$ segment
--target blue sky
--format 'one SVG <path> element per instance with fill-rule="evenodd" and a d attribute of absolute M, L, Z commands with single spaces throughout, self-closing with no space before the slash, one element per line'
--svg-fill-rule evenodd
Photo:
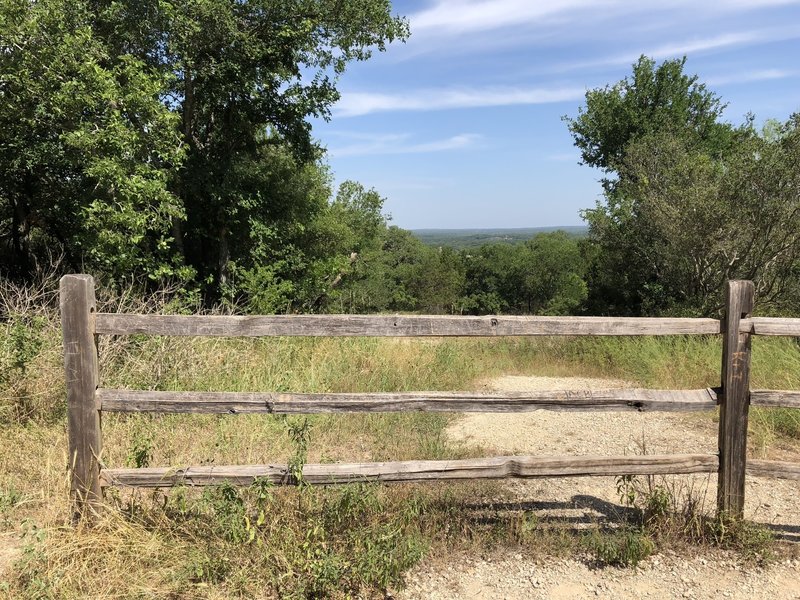
<path fill-rule="evenodd" d="M 630 73 L 632 64 L 642 53 L 659 60 L 687 55 L 686 72 L 695 73 L 729 104 L 724 118 L 738 124 L 750 110 L 760 124 L 769 117 L 784 120 L 800 107 L 800 0 L 667 0 L 660 2 L 613 0 L 419 0 L 394 2 L 394 11 L 409 18 L 412 35 L 405 44 L 394 44 L 365 63 L 353 64 L 340 81 L 341 99 L 334 108 L 331 122 L 314 121 L 314 135 L 328 150 L 328 159 L 337 182 L 352 178 L 378 190 L 387 199 L 385 208 L 398 226 L 409 228 L 527 227 L 582 224 L 579 211 L 600 199 L 599 173 L 581 164 L 562 116 L 575 116 L 587 90 L 616 82 Z"/>

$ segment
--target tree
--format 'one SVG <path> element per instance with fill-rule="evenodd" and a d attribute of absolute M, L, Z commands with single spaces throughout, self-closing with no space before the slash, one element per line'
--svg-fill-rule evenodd
<path fill-rule="evenodd" d="M 120 278 L 134 272 L 154 277 L 172 276 L 182 268 L 171 252 L 171 221 L 184 218 L 183 202 L 166 185 L 181 165 L 185 155 L 177 133 L 178 115 L 163 103 L 161 96 L 170 76 L 147 69 L 142 60 L 130 55 L 114 56 L 93 29 L 93 16 L 86 3 L 52 0 L 34 3 L 7 1 L 0 4 L 0 73 L 0 218 L 0 273 L 22 278 L 31 272 L 34 261 L 46 258 L 49 249 L 55 254 L 64 253 L 67 266 L 75 271 L 83 267 Z"/>
<path fill-rule="evenodd" d="M 465 275 L 459 256 L 456 251 L 449 247 L 432 248 L 424 245 L 424 249 L 418 261 L 410 271 L 406 287 L 416 300 L 416 308 L 424 313 L 447 314 L 456 312 L 459 299 L 463 292 Z"/>
<path fill-rule="evenodd" d="M 587 288 L 585 280 L 586 263 L 577 241 L 561 230 L 552 233 L 540 234 L 522 244 L 485 244 L 477 250 L 462 253 L 466 271 L 465 294 L 461 301 L 464 312 L 476 314 L 495 314 L 502 313 L 559 315 L 572 314 L 579 310 L 586 298 Z"/>
<path fill-rule="evenodd" d="M 385 301 L 385 290 L 379 282 L 383 274 L 382 265 L 383 245 L 386 238 L 388 217 L 382 211 L 385 200 L 375 189 L 366 189 L 361 183 L 346 180 L 339 187 L 336 197 L 310 228 L 312 234 L 317 240 L 319 259 L 324 271 L 309 278 L 309 284 L 318 288 L 312 295 L 311 308 L 331 310 L 342 312 L 359 312 L 381 310 Z"/>
<path fill-rule="evenodd" d="M 59 240 L 73 268 L 81 264 L 114 277 L 143 274 L 153 277 L 194 272 L 212 300 L 231 289 L 231 276 L 254 270 L 261 261 L 295 247 L 290 271 L 302 271 L 306 225 L 326 206 L 314 193 L 306 199 L 290 193 L 294 182 L 303 180 L 322 154 L 311 139 L 309 116 L 328 118 L 331 105 L 338 99 L 337 80 L 350 62 L 369 58 L 371 52 L 409 34 L 405 20 L 392 15 L 388 0 L 250 0 L 238 2 L 223 0 L 113 2 L 106 0 L 3 0 L 0 9 L 2 31 L 0 99 L 0 159 L 4 176 L 0 186 L 0 241 L 11 252 L 1 268 L 23 277 L 42 246 Z"/>
<path fill-rule="evenodd" d="M 642 55 L 634 66 L 632 75 L 611 86 L 591 90 L 586 93 L 586 107 L 580 109 L 576 119 L 564 117 L 584 163 L 610 173 L 617 171 L 623 162 L 629 143 L 655 132 L 670 132 L 684 136 L 699 148 L 715 156 L 730 148 L 732 127 L 719 121 L 725 107 L 720 98 L 698 81 L 698 77 L 684 74 L 685 58 L 678 60 L 667 60 L 657 67 L 655 61 Z"/>
<path fill-rule="evenodd" d="M 512 276 L 516 269 L 516 258 L 521 246 L 496 243 L 485 244 L 474 250 L 469 250 L 462 253 L 465 266 L 465 284 L 464 293 L 461 303 L 464 312 L 471 314 L 498 314 L 510 311 L 516 311 L 518 289 Z"/>
<path fill-rule="evenodd" d="M 800 198 L 796 165 L 800 159 L 797 127 L 790 122 L 784 126 L 785 137 L 771 141 L 752 132 L 742 135 L 734 150 L 721 161 L 692 149 L 682 140 L 670 135 L 649 136 L 630 146 L 622 172 L 622 195 L 636 200 L 636 211 L 631 230 L 632 252 L 639 269 L 650 276 L 645 283 L 647 308 L 688 311 L 700 314 L 714 314 L 722 305 L 721 289 L 727 279 L 741 278 L 755 281 L 760 307 L 779 307 L 791 298 L 789 284 L 800 253 Z"/>
<path fill-rule="evenodd" d="M 174 75 L 164 95 L 180 118 L 180 130 L 187 153 L 186 163 L 170 185 L 184 201 L 186 222 L 176 221 L 175 238 L 186 262 L 196 268 L 201 279 L 224 284 L 231 263 L 253 264 L 236 252 L 231 221 L 255 196 L 249 177 L 236 166 L 250 160 L 253 172 L 262 167 L 265 147 L 284 144 L 301 163 L 321 155 L 311 137 L 308 116 L 329 118 L 331 106 L 339 97 L 335 82 L 351 61 L 368 59 L 373 48 L 384 50 L 389 41 L 407 36 L 406 21 L 392 16 L 389 0 L 249 0 L 243 3 L 226 0 L 199 0 L 190 3 L 174 0 L 151 0 L 141 3 L 112 3 L 100 21 L 120 50 L 132 52 L 158 72 Z M 275 213 L 287 209 L 294 219 L 309 221 L 314 217 L 285 204 L 280 197 L 261 195 L 259 211 L 250 211 L 253 219 L 269 223 Z M 115 24 L 136 35 L 116 36 Z M 293 242 L 278 236 L 274 241 L 277 246 Z"/>
<path fill-rule="evenodd" d="M 584 279 L 586 267 L 576 240 L 561 230 L 537 235 L 523 245 L 513 272 L 522 301 L 522 310 L 528 314 L 559 315 L 573 314 L 582 306 L 587 296 L 587 286 Z"/>
<path fill-rule="evenodd" d="M 590 242 L 597 248 L 589 273 L 590 311 L 617 314 L 654 314 L 671 313 L 713 315 L 720 308 L 722 284 L 731 277 L 755 280 L 760 306 L 779 306 L 787 300 L 791 273 L 795 272 L 800 246 L 797 183 L 797 117 L 777 129 L 772 125 L 768 136 L 759 136 L 749 120 L 738 128 L 718 121 L 723 107 L 716 95 L 681 72 L 685 61 L 668 61 L 655 70 L 652 61 L 642 59 L 634 68 L 634 78 L 587 94 L 587 106 L 569 126 L 586 162 L 616 177 L 605 181 L 605 199 L 583 215 L 590 225 Z"/>

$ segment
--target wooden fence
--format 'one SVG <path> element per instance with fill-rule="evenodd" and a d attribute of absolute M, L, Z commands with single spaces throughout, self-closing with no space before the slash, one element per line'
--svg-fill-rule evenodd
<path fill-rule="evenodd" d="M 227 483 L 248 485 L 258 478 L 278 484 L 296 484 L 286 464 L 239 466 L 187 466 L 163 468 L 109 469 L 102 467 L 101 412 L 141 412 L 243 414 L 248 413 L 289 414 L 422 411 L 437 412 L 525 412 L 540 409 L 564 411 L 711 411 L 720 406 L 719 453 L 627 456 L 504 456 L 479 459 L 341 464 L 306 464 L 303 469 L 303 482 L 322 485 L 364 481 L 401 482 L 487 478 L 517 478 L 604 475 L 718 473 L 718 511 L 735 519 L 742 516 L 745 491 L 745 474 L 800 479 L 800 464 L 746 459 L 746 448 L 749 405 L 800 408 L 800 391 L 749 390 L 751 339 L 753 335 L 800 336 L 800 319 L 751 317 L 754 289 L 751 281 L 729 281 L 725 287 L 725 319 L 584 317 L 292 315 L 272 316 L 176 316 L 96 313 L 94 282 L 89 275 L 66 275 L 59 283 L 68 403 L 68 419 L 71 490 L 77 517 L 88 515 L 101 500 L 103 486 L 167 487 L 176 485 L 199 486 Z M 689 390 L 624 389 L 597 391 L 540 391 L 525 393 L 428 392 L 384 393 L 173 392 L 106 389 L 99 386 L 97 336 L 134 334 L 193 336 L 564 336 L 723 335 L 721 387 Z"/>

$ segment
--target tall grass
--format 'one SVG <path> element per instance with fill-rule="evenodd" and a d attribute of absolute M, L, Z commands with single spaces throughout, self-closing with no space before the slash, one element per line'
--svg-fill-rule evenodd
<path fill-rule="evenodd" d="M 4 434 L 0 447 L 0 529 L 23 532 L 26 551 L 11 580 L 0 589 L 10 597 L 222 597 L 261 594 L 264 589 L 288 597 L 376 594 L 400 584 L 402 572 L 427 552 L 500 544 L 570 552 L 586 546 L 586 540 L 539 528 L 526 513 L 465 508 L 483 502 L 488 507 L 504 497 L 504 487 L 493 483 L 448 485 L 285 490 L 262 486 L 240 491 L 222 487 L 202 493 L 179 489 L 169 494 L 111 493 L 108 498 L 114 508 L 104 514 L 98 527 L 77 533 L 68 526 L 64 392 L 60 334 L 52 283 L 32 290 L 0 289 L 0 418 Z M 434 339 L 318 338 L 211 339 L 134 336 L 100 340 L 101 386 L 139 389 L 330 392 L 479 389 L 490 378 L 502 375 L 591 376 L 625 379 L 646 387 L 691 388 L 719 385 L 721 341 L 708 337 Z M 108 467 L 204 464 L 240 464 L 298 460 L 316 462 L 457 458 L 481 454 L 481 448 L 453 444 L 444 434 L 452 416 L 439 414 L 381 414 L 296 417 L 104 414 L 102 462 Z M 800 351 L 793 340 L 756 338 L 753 345 L 752 387 L 800 390 Z M 800 436 L 796 411 L 765 410 L 752 412 L 751 429 L 761 445 L 791 443 Z M 119 295 L 102 301 L 113 310 L 147 311 L 175 309 L 168 294 L 147 303 Z M 589 543 L 606 550 L 615 548 L 592 538 Z M 639 541 L 623 534 L 617 542 Z"/>

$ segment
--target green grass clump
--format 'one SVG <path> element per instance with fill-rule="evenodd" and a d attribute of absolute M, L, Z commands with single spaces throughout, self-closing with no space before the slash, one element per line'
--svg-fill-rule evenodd
<path fill-rule="evenodd" d="M 643 529 L 629 526 L 625 526 L 620 531 L 595 531 L 585 538 L 585 545 L 599 563 L 605 565 L 624 567 L 635 567 L 643 560 L 650 556 L 655 550 L 656 546 L 649 534 Z"/>

